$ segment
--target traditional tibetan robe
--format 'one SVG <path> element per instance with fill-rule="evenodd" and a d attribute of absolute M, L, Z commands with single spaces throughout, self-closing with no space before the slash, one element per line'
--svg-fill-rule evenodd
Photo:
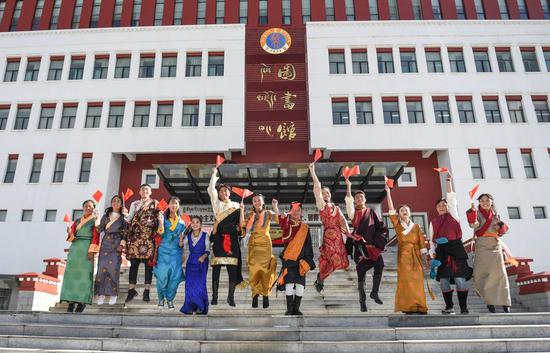
<path fill-rule="evenodd" d="M 198 238 L 194 236 L 192 230 L 185 236 L 184 247 L 189 249 L 187 253 L 185 293 L 185 300 L 184 304 L 180 310 L 182 313 L 189 314 L 196 312 L 200 314 L 208 314 L 208 295 L 206 282 L 209 263 L 208 256 L 202 263 L 198 260 L 201 256 L 210 254 L 210 245 L 207 232 L 201 232 Z"/>
<path fill-rule="evenodd" d="M 395 298 L 395 312 L 413 313 L 418 312 L 427 313 L 426 297 L 424 287 L 425 282 L 421 256 L 425 256 L 427 252 L 424 235 L 419 226 L 411 221 L 409 224 L 401 223 L 395 212 L 390 212 L 389 217 L 395 231 L 398 242 L 397 271 L 397 286 Z"/>
<path fill-rule="evenodd" d="M 99 250 L 99 233 L 95 226 L 95 217 L 91 217 L 78 219 L 72 224 L 72 231 L 67 240 L 71 243 L 67 257 L 67 261 L 60 297 L 60 301 L 73 302 L 85 304 L 91 304 L 93 295 L 93 268 L 94 262 L 89 260 L 87 256 L 88 252 L 97 253 Z"/>
<path fill-rule="evenodd" d="M 500 237 L 506 233 L 508 229 L 507 225 L 502 222 L 499 215 L 492 210 L 487 211 L 480 208 L 474 211 L 470 210 L 467 213 L 468 222 L 470 226 L 475 232 L 475 251 L 473 277 L 476 290 L 481 297 L 483 297 L 487 305 L 502 306 L 511 306 L 511 302 L 509 285 Z"/>
<path fill-rule="evenodd" d="M 272 246 L 270 234 L 270 225 L 273 215 L 268 211 L 264 210 L 258 214 L 252 211 L 248 216 L 245 231 L 250 234 L 248 245 L 249 284 L 251 288 L 253 297 L 257 295 L 268 296 L 271 294 L 271 289 L 274 282 L 277 264 L 276 258 L 272 253 Z"/>
<path fill-rule="evenodd" d="M 323 237 L 322 244 L 320 248 L 319 265 L 319 276 L 321 280 L 325 279 L 335 270 L 348 268 L 349 264 L 348 256 L 344 240 L 346 235 L 347 223 L 339 207 L 331 203 L 325 202 L 320 212 L 321 221 L 323 225 Z"/>
<path fill-rule="evenodd" d="M 314 257 L 312 243 L 308 225 L 300 221 L 296 222 L 292 221 L 288 215 L 283 216 L 279 216 L 279 224 L 283 233 L 283 241 L 285 245 L 284 249 L 280 256 L 282 260 L 282 275 L 279 281 L 279 285 L 281 286 L 287 283 L 293 283 L 305 286 L 306 282 L 306 276 L 307 272 L 315 268 Z"/>
<path fill-rule="evenodd" d="M 134 212 L 130 211 L 130 227 L 125 237 L 124 242 L 126 246 L 126 256 L 128 260 L 134 259 L 145 260 L 152 260 L 154 256 L 155 248 L 154 240 L 156 235 L 156 231 L 158 227 L 158 215 L 159 211 L 156 207 L 159 202 L 151 199 L 142 205 L 141 200 L 136 201 L 132 204 L 131 209 L 137 208 L 136 203 L 139 204 L 139 208 Z"/>

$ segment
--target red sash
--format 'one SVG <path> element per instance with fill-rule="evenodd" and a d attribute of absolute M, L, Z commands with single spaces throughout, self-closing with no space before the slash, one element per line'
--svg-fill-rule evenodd
<path fill-rule="evenodd" d="M 479 208 L 479 210 L 485 219 L 485 223 L 476 231 L 476 236 L 483 236 L 487 231 L 491 225 L 493 220 L 494 212 L 493 213 L 492 209 L 488 211 L 483 210 L 485 209 Z"/>

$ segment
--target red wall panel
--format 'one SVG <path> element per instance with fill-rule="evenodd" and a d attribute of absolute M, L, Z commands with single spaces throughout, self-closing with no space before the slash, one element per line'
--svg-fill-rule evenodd
<path fill-rule="evenodd" d="M 413 12 L 412 1 L 410 0 L 397 0 L 397 3 L 399 15 L 399 19 L 402 20 L 413 20 L 414 18 Z"/>
<path fill-rule="evenodd" d="M 338 21 L 345 21 L 346 19 L 345 6 L 345 0 L 334 0 L 334 6 L 335 20 Z"/>
<path fill-rule="evenodd" d="M 379 17 L 380 20 L 389 20 L 389 5 L 387 0 L 377 0 L 378 5 Z"/>
<path fill-rule="evenodd" d="M 174 24 L 175 3 L 175 0 L 165 0 L 164 10 L 163 15 L 162 24 L 165 25 L 170 25 Z"/>
<path fill-rule="evenodd" d="M 150 26 L 154 25 L 154 17 L 156 1 L 154 0 L 142 0 L 142 4 L 140 18 L 140 26 Z"/>
<path fill-rule="evenodd" d="M 113 13 L 114 15 L 115 0 L 102 0 L 100 8 L 98 24 L 98 27 L 111 27 L 112 25 Z"/>
<path fill-rule="evenodd" d="M 23 2 L 23 4 L 18 25 L 17 30 L 20 31 L 27 31 L 31 29 L 34 16 L 35 8 L 38 0 L 28 0 Z"/>
<path fill-rule="evenodd" d="M 356 0 L 355 2 L 354 0 L 355 14 L 356 20 L 369 20 L 370 18 L 368 3 L 367 1 L 362 1 Z"/>
<path fill-rule="evenodd" d="M 270 27 L 280 27 L 282 24 L 282 0 L 271 0 L 269 1 L 268 2 L 268 23 Z"/>
<path fill-rule="evenodd" d="M 239 23 L 239 0 L 226 0 L 225 3 L 225 23 Z"/>
<path fill-rule="evenodd" d="M 497 0 L 482 0 L 484 10 L 486 19 L 500 19 L 500 11 L 499 7 L 498 2 Z"/>
<path fill-rule="evenodd" d="M 477 19 L 477 15 L 476 11 L 475 4 L 474 0 L 463 0 L 466 17 L 468 19 Z"/>
<path fill-rule="evenodd" d="M 93 0 L 84 0 L 81 14 L 79 28 L 89 28 L 90 26 L 91 17 L 92 13 L 93 5 Z"/>
<path fill-rule="evenodd" d="M 540 0 L 525 0 L 526 5 L 529 16 L 529 19 L 544 19 L 544 15 L 542 7 Z M 546 1 L 548 0 L 543 0 Z"/>
<path fill-rule="evenodd" d="M 15 0 L 6 0 L 6 6 L 5 4 L 4 14 L 2 18 L 2 22 L 0 24 L 0 31 L 5 32 L 9 31 L 12 20 L 13 14 L 15 7 Z"/>
<path fill-rule="evenodd" d="M 216 0 L 207 0 L 206 3 L 206 13 L 205 20 L 206 24 L 213 24 L 215 23 L 216 11 Z"/>
<path fill-rule="evenodd" d="M 442 15 L 443 19 L 449 20 L 453 19 L 457 19 L 457 15 L 455 1 L 453 0 L 440 0 L 440 3 Z"/>
<path fill-rule="evenodd" d="M 421 5 L 422 15 L 424 20 L 431 20 L 434 18 L 431 4 L 431 0 L 421 0 Z"/>
<path fill-rule="evenodd" d="M 506 0 L 506 3 L 510 17 L 510 19 L 519 19 L 520 17 L 518 4 L 516 0 Z"/>
<path fill-rule="evenodd" d="M 123 5 L 121 17 L 121 27 L 128 27 L 131 25 L 134 1 L 132 0 L 123 0 Z"/>
<path fill-rule="evenodd" d="M 187 25 L 191 25 L 196 24 L 197 10 L 197 0 L 186 0 L 185 2 L 184 0 L 183 20 L 183 24 Z"/>
<path fill-rule="evenodd" d="M 72 25 L 72 19 L 75 7 L 76 0 L 63 0 L 61 6 L 59 18 L 58 23 L 58 29 L 70 29 Z"/>
<path fill-rule="evenodd" d="M 326 19 L 325 3 L 321 0 L 311 0 L 311 20 L 314 21 L 325 21 Z"/>

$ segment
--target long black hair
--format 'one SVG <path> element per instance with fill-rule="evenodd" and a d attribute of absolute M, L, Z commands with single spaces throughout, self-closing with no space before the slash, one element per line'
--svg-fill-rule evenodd
<path fill-rule="evenodd" d="M 168 203 L 175 200 L 175 202 L 176 200 L 181 207 L 181 201 L 179 197 L 175 196 L 171 196 L 168 201 Z M 169 219 L 171 214 L 171 212 L 170 208 L 167 208 L 165 216 L 166 219 Z M 180 211 L 179 207 L 175 216 L 178 217 L 179 217 L 181 209 Z"/>
<path fill-rule="evenodd" d="M 482 193 L 477 199 L 478 203 L 484 197 L 486 197 L 491 200 L 491 208 L 494 214 L 496 215 L 498 214 L 496 208 L 494 200 L 494 196 L 493 198 L 492 194 L 486 193 Z"/>
<path fill-rule="evenodd" d="M 121 201 L 121 206 L 119 212 L 120 213 L 121 213 L 123 206 L 124 208 L 124 203 L 123 199 L 120 195 L 116 194 L 111 199 L 111 204 L 113 200 L 117 198 Z M 113 206 L 109 206 L 107 209 L 106 207 L 105 214 L 108 218 L 113 211 L 114 211 L 112 207 Z"/>

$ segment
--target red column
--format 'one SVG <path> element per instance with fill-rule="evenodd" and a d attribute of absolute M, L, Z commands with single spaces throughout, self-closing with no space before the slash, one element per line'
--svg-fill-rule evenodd
<path fill-rule="evenodd" d="M 225 15 L 224 22 L 227 23 L 239 23 L 239 0 L 226 0 L 225 3 Z"/>
<path fill-rule="evenodd" d="M 112 25 L 112 21 L 114 12 L 115 0 L 102 0 L 101 3 L 98 23 L 98 27 L 111 27 Z"/>
<path fill-rule="evenodd" d="M 431 0 L 421 0 L 421 5 L 422 15 L 424 20 L 431 20 L 434 18 L 431 4 Z"/>
<path fill-rule="evenodd" d="M 356 0 L 355 2 L 354 0 L 355 14 L 356 20 L 369 20 L 370 18 L 368 3 L 367 1 L 362 1 Z"/>
<path fill-rule="evenodd" d="M 196 24 L 197 10 L 197 0 L 186 0 L 185 2 L 184 0 L 183 20 L 183 24 L 187 25 L 191 25 Z"/>
<path fill-rule="evenodd" d="M 72 19 L 75 7 L 76 0 L 64 0 L 61 5 L 59 18 L 58 23 L 58 29 L 70 29 L 72 25 Z"/>
<path fill-rule="evenodd" d="M 90 24 L 93 6 L 93 0 L 84 0 L 82 9 L 81 14 L 79 28 L 89 28 Z"/>
<path fill-rule="evenodd" d="M 6 3 L 3 18 L 2 16 L 2 21 L 0 24 L 0 32 L 5 32 L 9 31 L 15 7 L 15 0 L 6 0 Z"/>
<path fill-rule="evenodd" d="M 336 21 L 346 21 L 345 4 L 345 0 L 334 0 L 334 4 L 335 18 Z"/>
<path fill-rule="evenodd" d="M 474 0 L 463 0 L 466 17 L 466 19 L 477 19 L 477 15 L 475 5 Z"/>
<path fill-rule="evenodd" d="M 486 19 L 500 19 L 500 12 L 499 5 L 497 0 L 482 0 Z"/>
<path fill-rule="evenodd" d="M 248 3 L 248 25 L 254 27 L 256 27 L 258 24 L 259 9 L 259 5 L 257 0 L 249 0 Z"/>
<path fill-rule="evenodd" d="M 302 20 L 302 5 L 301 0 L 291 0 L 291 25 L 294 27 L 300 27 L 303 25 Z"/>
<path fill-rule="evenodd" d="M 410 0 L 397 0 L 398 11 L 400 20 L 413 20 L 414 18 L 413 12 L 412 1 Z"/>
<path fill-rule="evenodd" d="M 134 0 L 124 0 L 123 2 L 123 6 L 121 16 L 121 27 L 127 27 L 131 25 L 132 16 Z"/>
<path fill-rule="evenodd" d="M 526 5 L 528 13 L 529 19 L 544 19 L 544 15 L 542 7 L 540 0 L 525 0 Z"/>
<path fill-rule="evenodd" d="M 23 2 L 23 5 L 21 11 L 20 17 L 17 28 L 18 31 L 27 31 L 31 29 L 37 0 L 28 0 Z"/>
<path fill-rule="evenodd" d="M 442 15 L 443 19 L 448 20 L 453 19 L 457 19 L 457 15 L 456 8 L 454 0 L 440 0 L 440 3 Z"/>
<path fill-rule="evenodd" d="M 268 25 L 271 27 L 280 27 L 282 24 L 282 0 L 270 0 L 272 1 L 268 1 Z"/>
<path fill-rule="evenodd" d="M 171 25 L 174 23 L 175 5 L 175 0 L 165 0 L 164 8 L 163 13 L 162 25 Z"/>
<path fill-rule="evenodd" d="M 387 0 L 377 0 L 378 5 L 379 17 L 380 20 L 389 20 L 389 5 Z"/>
<path fill-rule="evenodd" d="M 216 0 L 207 0 L 206 3 L 206 11 L 205 20 L 206 24 L 213 24 L 215 23 L 216 11 Z"/>
<path fill-rule="evenodd" d="M 142 4 L 140 18 L 140 26 L 150 26 L 154 25 L 154 17 L 156 1 L 154 0 L 142 0 Z"/>
<path fill-rule="evenodd" d="M 326 19 L 325 2 L 321 0 L 311 0 L 311 20 L 314 21 L 325 21 Z"/>
<path fill-rule="evenodd" d="M 517 1 L 515 0 L 506 0 L 506 3 L 510 19 L 520 19 L 519 7 Z"/>
<path fill-rule="evenodd" d="M 41 30 L 48 30 L 50 25 L 52 13 L 54 5 L 54 0 L 45 0 L 43 9 L 39 26 L 40 31 Z"/>

